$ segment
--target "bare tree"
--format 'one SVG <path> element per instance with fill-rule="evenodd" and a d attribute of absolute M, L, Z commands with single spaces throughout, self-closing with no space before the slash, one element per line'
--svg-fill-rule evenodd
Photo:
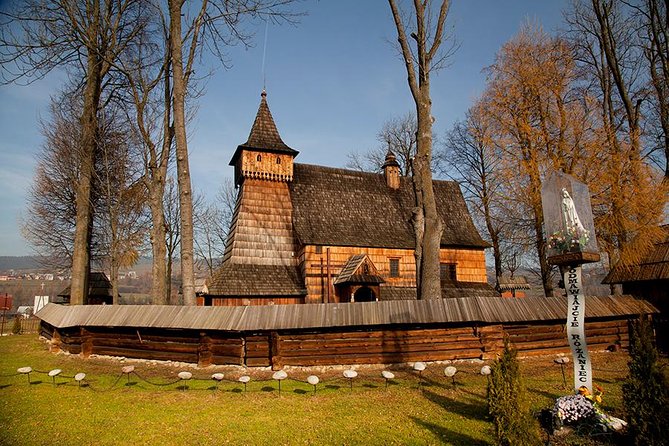
<path fill-rule="evenodd" d="M 443 224 L 437 212 L 432 181 L 432 131 L 433 117 L 431 113 L 432 101 L 430 91 L 430 73 L 442 66 L 450 51 L 439 51 L 444 37 L 444 27 L 449 7 L 449 0 L 443 0 L 437 12 L 429 1 L 424 2 L 414 1 L 414 19 L 410 21 L 403 18 L 395 0 L 388 0 L 398 34 L 398 40 L 407 74 L 408 83 L 416 108 L 417 127 L 416 154 L 411 166 L 416 202 L 413 218 L 414 232 L 416 243 L 415 249 L 417 294 L 419 299 L 436 299 L 441 297 L 439 253 Z M 405 23 L 415 29 L 410 34 L 415 46 L 410 46 L 405 28 Z"/>
<path fill-rule="evenodd" d="M 183 302 L 178 302 L 172 286 L 172 276 L 174 263 L 177 259 L 177 253 L 180 246 L 181 237 L 180 232 L 180 213 L 178 195 L 178 188 L 173 177 L 168 177 L 166 181 L 165 193 L 163 199 L 163 206 L 165 226 L 166 266 L 167 290 L 169 297 L 168 303 L 175 305 L 183 304 Z"/>
<path fill-rule="evenodd" d="M 22 235 L 33 247 L 37 255 L 50 267 L 61 269 L 71 267 L 76 214 L 75 200 L 76 196 L 76 183 L 78 175 L 78 146 L 80 139 L 80 127 L 76 119 L 66 108 L 70 101 L 64 100 L 60 101 L 52 100 L 50 108 L 50 119 L 42 121 L 41 126 L 45 141 L 42 149 L 37 158 L 37 166 L 32 186 L 28 195 L 26 216 L 21 226 Z"/>
<path fill-rule="evenodd" d="M 664 170 L 665 182 L 669 180 L 669 3 L 665 0 L 644 0 L 641 4 L 630 2 L 624 2 L 630 9 L 639 26 L 639 43 L 646 62 L 650 88 L 648 113 L 649 129 L 649 136 L 646 140 L 652 153 L 657 149 L 664 159 Z"/>
<path fill-rule="evenodd" d="M 502 273 L 502 264 L 503 258 L 501 237 L 507 221 L 502 211 L 500 187 L 501 177 L 500 173 L 501 167 L 500 153 L 495 148 L 489 126 L 481 109 L 482 104 L 476 103 L 467 113 L 465 120 L 456 123 L 446 136 L 443 152 L 439 155 L 446 167 L 445 171 L 446 175 L 458 181 L 464 193 L 465 198 L 474 214 L 483 220 L 485 231 L 488 235 L 492 244 L 495 272 L 496 277 L 500 277 Z"/>
<path fill-rule="evenodd" d="M 97 145 L 98 117 L 107 77 L 113 64 L 144 25 L 140 0 L 90 0 L 79 2 L 63 0 L 52 0 L 45 2 L 37 0 L 28 0 L 13 5 L 15 9 L 0 13 L 0 64 L 4 81 L 29 80 L 43 76 L 56 67 L 68 69 L 73 84 L 79 85 L 83 100 L 81 119 L 80 155 L 76 197 L 76 216 L 72 262 L 71 304 L 86 304 L 88 289 L 88 273 L 90 269 L 90 250 L 93 213 L 91 201 Z"/>
<path fill-rule="evenodd" d="M 189 83 L 192 78 L 196 58 L 201 52 L 204 44 L 224 61 L 223 46 L 233 41 L 247 43 L 250 36 L 243 30 L 243 19 L 248 18 L 259 18 L 276 21 L 290 20 L 296 15 L 284 9 L 293 0 L 236 0 L 230 1 L 204 0 L 198 9 L 184 11 L 185 3 L 181 0 L 168 0 L 171 68 L 173 76 L 172 104 L 177 171 L 179 190 L 181 233 L 181 253 L 182 287 L 185 305 L 195 305 L 193 204 L 187 146 L 185 105 Z"/>
<path fill-rule="evenodd" d="M 582 77 L 585 92 L 594 99 L 592 108 L 597 117 L 598 161 L 589 164 L 588 181 L 592 193 L 593 209 L 599 245 L 607 254 L 609 266 L 635 264 L 644 254 L 663 234 L 659 227 L 667 197 L 666 183 L 660 184 L 653 169 L 646 164 L 644 153 L 649 153 L 644 146 L 643 104 L 649 89 L 643 73 L 644 59 L 639 41 L 638 22 L 622 9 L 625 4 L 601 0 L 592 0 L 588 2 L 575 2 L 565 18 L 569 26 L 567 35 L 573 47 Z"/>
<path fill-rule="evenodd" d="M 200 263 L 205 266 L 210 277 L 216 268 L 220 265 L 225 249 L 226 242 L 236 202 L 236 191 L 233 181 L 229 178 L 224 181 L 212 202 L 207 203 L 202 196 L 196 198 L 194 223 L 195 227 L 195 248 L 197 257 Z"/>
<path fill-rule="evenodd" d="M 411 173 L 411 160 L 415 157 L 416 151 L 416 139 L 417 125 L 415 116 L 412 112 L 402 116 L 392 118 L 385 122 L 382 128 L 377 135 L 377 140 L 382 144 L 363 153 L 355 152 L 347 154 L 348 161 L 346 165 L 350 168 L 362 171 L 380 172 L 385 161 L 387 152 L 391 151 L 396 157 L 403 175 L 408 177 Z"/>
<path fill-rule="evenodd" d="M 151 217 L 150 239 L 152 254 L 152 303 L 157 304 L 166 304 L 170 301 L 171 287 L 171 254 L 167 254 L 172 243 L 168 238 L 168 224 L 164 207 L 164 199 L 173 145 L 174 131 L 171 110 L 172 103 L 171 72 L 168 25 L 165 21 L 160 9 L 156 7 L 153 11 L 156 18 L 139 41 L 119 63 L 119 68 L 125 78 L 126 87 L 127 119 L 136 134 L 142 149 L 143 182 Z"/>
<path fill-rule="evenodd" d="M 138 261 L 148 226 L 145 209 L 145 195 L 141 179 L 141 164 L 137 162 L 137 148 L 132 139 L 132 132 L 127 132 L 128 124 L 113 108 L 109 107 L 101 120 L 101 132 L 105 137 L 99 141 L 99 157 L 96 170 L 96 182 L 99 186 L 99 205 L 96 213 L 98 222 L 95 227 L 103 242 L 102 250 L 105 254 L 102 260 L 103 267 L 108 271 L 112 289 L 113 304 L 117 304 L 119 296 L 118 287 L 119 269 L 130 267 Z"/>
<path fill-rule="evenodd" d="M 79 119 L 81 104 L 72 94 L 64 94 L 52 102 L 50 120 L 43 123 L 43 133 L 46 139 L 44 147 L 40 155 L 34 184 L 29 197 L 28 216 L 22 227 L 23 233 L 43 258 L 51 262 L 51 266 L 62 268 L 70 265 L 73 250 L 76 213 L 75 198 L 80 156 L 79 149 L 81 126 Z M 93 199 L 94 215 L 91 236 L 91 263 L 109 270 L 115 302 L 118 295 L 117 279 L 119 267 L 128 266 L 137 260 L 145 231 L 143 213 L 143 193 L 138 193 L 135 181 L 137 177 L 130 156 L 131 144 L 123 122 L 119 121 L 117 116 L 108 113 L 99 120 L 98 139 L 98 155 L 96 159 Z"/>

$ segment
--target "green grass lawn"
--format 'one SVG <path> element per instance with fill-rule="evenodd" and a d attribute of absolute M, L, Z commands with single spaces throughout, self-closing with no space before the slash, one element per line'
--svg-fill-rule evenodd
<path fill-rule="evenodd" d="M 0 445 L 185 445 L 264 445 L 298 444 L 313 445 L 405 445 L 446 444 L 463 445 L 494 444 L 494 430 L 486 412 L 486 378 L 478 373 L 482 364 L 457 363 L 456 387 L 443 374 L 444 365 L 430 364 L 423 374 L 423 384 L 405 367 L 395 371 L 397 377 L 386 390 L 379 368 L 361 368 L 351 390 L 339 370 L 288 370 L 289 379 L 283 382 L 280 395 L 269 370 L 254 370 L 246 393 L 236 379 L 245 371 L 229 367 L 199 369 L 98 358 L 83 359 L 74 355 L 50 354 L 46 345 L 34 335 L 0 337 Z M 554 398 L 571 392 L 563 387 L 560 369 L 549 357 L 521 361 L 534 411 L 551 406 Z M 592 355 L 595 381 L 605 389 L 603 410 L 622 418 L 621 384 L 627 373 L 627 355 L 623 353 L 598 353 Z M 43 372 L 60 367 L 63 372 L 54 385 L 47 375 L 33 372 L 30 385 L 26 376 L 14 374 L 23 365 Z M 188 369 L 196 379 L 188 381 L 186 390 L 176 379 L 177 372 Z M 216 371 L 221 371 L 232 381 L 224 381 L 217 391 L 209 377 Z M 314 395 L 312 386 L 305 382 L 308 374 L 316 374 L 322 379 Z M 134 365 L 139 376 L 119 377 L 123 365 Z M 87 373 L 86 386 L 80 388 L 71 377 L 80 372 Z M 566 370 L 568 385 L 572 377 L 570 365 Z M 573 444 L 587 444 L 576 438 Z"/>

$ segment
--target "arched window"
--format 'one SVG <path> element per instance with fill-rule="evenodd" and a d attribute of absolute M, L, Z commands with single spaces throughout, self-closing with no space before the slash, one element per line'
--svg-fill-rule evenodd
<path fill-rule="evenodd" d="M 260 154 L 258 154 L 256 160 L 258 161 L 256 162 L 261 162 L 262 158 Z"/>
<path fill-rule="evenodd" d="M 280 157 L 277 157 L 276 160 L 276 164 L 281 164 L 281 160 Z"/>

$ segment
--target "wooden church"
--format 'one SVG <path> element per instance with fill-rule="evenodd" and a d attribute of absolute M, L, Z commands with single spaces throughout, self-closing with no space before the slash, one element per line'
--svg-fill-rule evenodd
<path fill-rule="evenodd" d="M 259 108 L 247 142 L 237 147 L 229 164 L 234 167 L 235 186 L 239 189 L 222 265 L 208 280 L 207 291 L 201 302 L 208 306 L 354 302 L 416 299 L 416 272 L 414 256 L 414 241 L 411 219 L 414 200 L 411 180 L 400 175 L 399 165 L 391 151 L 387 155 L 381 174 L 295 163 L 298 152 L 285 144 L 279 135 L 263 90 Z M 440 253 L 442 280 L 442 297 L 483 296 L 500 296 L 487 282 L 484 249 L 489 246 L 475 228 L 458 185 L 448 181 L 434 181 L 438 210 L 444 222 Z"/>

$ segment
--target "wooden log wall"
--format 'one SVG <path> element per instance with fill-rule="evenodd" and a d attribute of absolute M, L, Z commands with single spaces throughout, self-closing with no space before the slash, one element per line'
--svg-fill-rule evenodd
<path fill-rule="evenodd" d="M 172 330 L 94 327 L 57 329 L 42 322 L 41 333 L 52 341 L 52 350 L 62 350 L 85 357 L 94 354 L 196 363 L 202 366 L 227 364 L 281 368 L 285 366 L 311 366 L 347 364 L 374 364 L 463 359 L 494 359 L 503 348 L 503 340 L 506 335 L 521 356 L 569 353 L 564 323 L 548 321 L 524 324 L 503 324 L 479 326 L 474 324 L 391 327 L 370 329 L 356 328 L 345 330 L 298 330 L 248 333 L 236 333 L 221 331 Z M 594 351 L 603 350 L 615 346 L 626 349 L 629 345 L 629 329 L 627 319 L 586 321 L 586 332 L 589 348 Z"/>
<path fill-rule="evenodd" d="M 303 366 L 337 364 L 360 364 L 393 363 L 480 358 L 481 345 L 473 327 L 463 327 L 461 328 L 414 329 L 393 329 L 366 331 L 294 334 L 280 335 L 278 349 L 273 360 L 273 367 L 279 368 L 285 365 Z"/>
<path fill-rule="evenodd" d="M 504 327 L 504 331 L 509 337 L 510 342 L 515 346 L 521 356 L 570 353 L 570 349 L 566 337 L 566 328 L 564 324 L 558 323 L 536 323 L 524 325 L 509 325 Z M 586 338 L 589 349 L 594 350 L 603 350 L 615 345 L 621 348 L 627 348 L 629 344 L 629 325 L 627 320 L 606 320 L 604 321 L 588 321 L 585 325 Z"/>
<path fill-rule="evenodd" d="M 250 305 L 273 305 L 296 304 L 301 304 L 305 303 L 305 298 L 301 296 L 282 296 L 274 297 L 271 296 L 267 297 L 220 297 L 215 297 L 211 298 L 211 306 L 231 306 Z"/>
<path fill-rule="evenodd" d="M 330 295 L 330 302 L 338 302 L 332 283 L 348 260 L 352 255 L 361 254 L 367 254 L 381 276 L 386 281 L 385 285 L 396 287 L 416 287 L 415 277 L 416 271 L 414 253 L 413 249 L 377 248 L 333 246 L 318 247 L 313 245 L 307 245 L 300 249 L 298 256 L 308 292 L 307 303 L 314 303 L 327 302 L 327 294 L 328 248 L 329 250 L 329 266 L 331 290 Z M 456 264 L 457 281 L 487 283 L 485 264 L 485 252 L 481 249 L 449 249 L 440 249 L 440 262 Z M 399 277 L 390 277 L 390 259 L 399 259 Z"/>

